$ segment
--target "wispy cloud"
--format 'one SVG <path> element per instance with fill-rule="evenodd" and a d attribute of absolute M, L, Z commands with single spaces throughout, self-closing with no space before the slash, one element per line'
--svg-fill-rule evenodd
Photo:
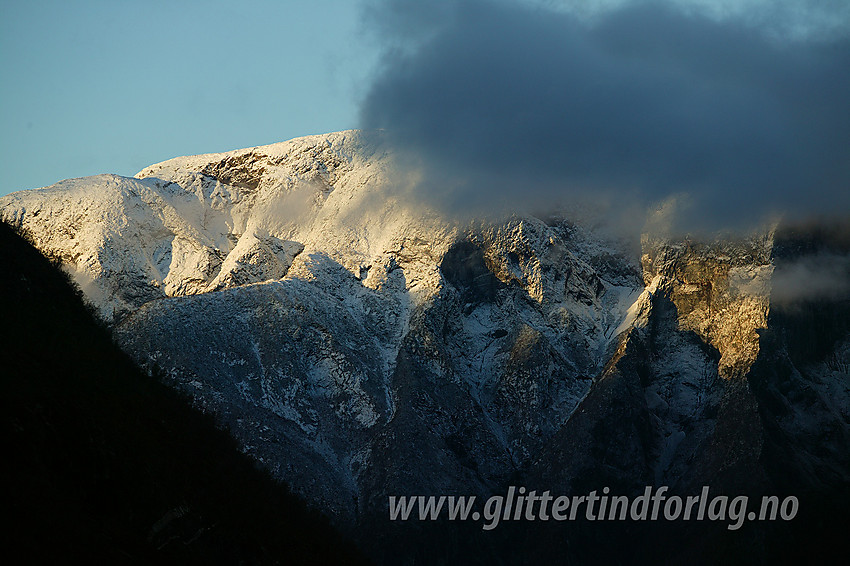
<path fill-rule="evenodd" d="M 776 270 L 772 279 L 771 300 L 781 304 L 787 304 L 813 300 L 845 300 L 850 299 L 850 256 L 825 253 L 801 258 L 788 264 L 782 266 Z"/>

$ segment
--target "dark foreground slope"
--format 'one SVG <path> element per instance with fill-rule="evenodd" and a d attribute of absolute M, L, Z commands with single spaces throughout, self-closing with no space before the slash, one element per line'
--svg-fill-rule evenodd
<path fill-rule="evenodd" d="M 176 393 L 139 371 L 113 343 L 108 332 L 96 322 L 65 275 L 8 227 L 0 222 L 0 410 L 2 509 L 7 518 L 1 561 L 17 563 L 187 564 L 362 563 L 352 546 L 328 526 L 324 518 L 308 510 L 302 502 L 257 469 L 238 450 L 228 435 L 215 429 L 211 419 L 190 408 Z"/>

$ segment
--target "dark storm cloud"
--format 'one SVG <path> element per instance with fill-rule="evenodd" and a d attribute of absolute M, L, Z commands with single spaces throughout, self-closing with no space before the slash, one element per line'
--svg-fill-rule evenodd
<path fill-rule="evenodd" d="M 608 199 L 634 198 L 641 203 L 657 202 L 673 194 L 687 193 L 701 216 L 728 223 L 777 211 L 849 211 L 850 201 L 850 43 L 844 34 L 785 38 L 740 19 L 715 20 L 658 3 L 631 5 L 606 13 L 587 24 L 566 13 L 517 3 L 444 0 L 432 3 L 391 1 L 374 4 L 369 17 L 387 45 L 385 59 L 361 107 L 361 126 L 379 130 L 407 166 L 419 173 L 418 196 L 455 209 L 493 203 L 538 205 L 565 197 L 604 195 Z"/>

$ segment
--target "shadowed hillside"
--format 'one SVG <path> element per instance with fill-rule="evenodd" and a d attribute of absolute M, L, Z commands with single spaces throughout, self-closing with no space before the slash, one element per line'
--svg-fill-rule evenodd
<path fill-rule="evenodd" d="M 11 530 L 5 533 L 4 558 L 36 563 L 173 564 L 304 564 L 363 563 L 353 546 L 329 526 L 326 520 L 253 465 L 227 434 L 216 429 L 211 418 L 194 411 L 180 395 L 141 372 L 113 343 L 109 331 L 98 324 L 65 274 L 5 224 L 0 222 L 0 368 L 0 430 L 4 444 L 1 468 L 2 508 Z"/>

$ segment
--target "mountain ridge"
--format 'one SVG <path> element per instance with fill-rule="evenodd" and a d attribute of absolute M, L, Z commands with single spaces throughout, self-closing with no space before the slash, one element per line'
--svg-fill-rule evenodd
<path fill-rule="evenodd" d="M 569 493 L 604 480 L 638 494 L 644 484 L 669 485 L 685 491 L 709 485 L 729 491 L 797 490 L 808 493 L 848 493 L 850 467 L 850 385 L 846 367 L 848 330 L 837 313 L 849 313 L 850 297 L 802 298 L 789 305 L 773 297 L 774 285 L 803 261 L 827 250 L 838 257 L 850 256 L 840 230 L 816 238 L 784 225 L 715 241 L 645 235 L 637 258 L 628 246 L 565 214 L 458 220 L 410 205 L 392 157 L 362 133 L 349 131 L 225 153 L 173 159 L 144 169 L 136 178 L 95 177 L 0 199 L 0 216 L 29 233 L 44 252 L 60 257 L 110 324 L 119 342 L 140 364 L 163 369 L 169 381 L 229 429 L 244 450 L 346 528 L 362 534 L 387 531 L 386 496 L 412 493 L 492 495 L 518 479 Z M 718 557 L 731 548 L 721 534 L 712 534 Z M 391 549 L 371 545 L 380 561 L 395 562 Z M 580 561 L 593 548 L 571 539 Z M 752 556 L 771 554 L 776 548 L 755 544 Z M 796 343 L 813 343 L 805 357 L 795 354 Z M 423 526 L 400 538 L 414 544 Z M 789 342 L 795 325 L 809 333 Z M 602 535 L 583 529 L 591 541 Z"/>

